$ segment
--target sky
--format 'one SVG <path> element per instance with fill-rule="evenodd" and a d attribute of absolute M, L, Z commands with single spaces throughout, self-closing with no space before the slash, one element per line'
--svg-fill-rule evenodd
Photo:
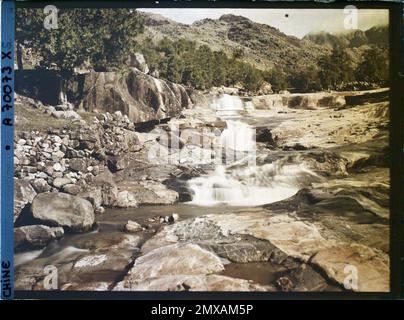
<path fill-rule="evenodd" d="M 307 34 L 320 31 L 335 33 L 346 31 L 344 27 L 344 22 L 348 13 L 344 13 L 344 9 L 211 9 L 205 8 L 201 9 L 169 8 L 162 9 L 138 9 L 142 11 L 156 13 L 175 21 L 186 24 L 191 24 L 196 21 L 206 18 L 216 19 L 225 14 L 232 14 L 244 16 L 255 22 L 267 24 L 279 29 L 283 33 L 301 38 Z M 366 30 L 376 25 L 388 25 L 388 10 L 378 9 L 358 9 L 358 29 Z"/>

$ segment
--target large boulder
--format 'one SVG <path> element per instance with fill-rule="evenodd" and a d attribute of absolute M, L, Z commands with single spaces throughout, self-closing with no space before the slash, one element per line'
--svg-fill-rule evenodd
<path fill-rule="evenodd" d="M 184 275 L 203 275 L 223 271 L 224 267 L 219 257 L 212 253 L 194 244 L 174 244 L 155 249 L 136 259 L 132 268 L 126 276 L 120 286 L 126 288 L 136 285 L 139 281 L 158 278 L 163 278 L 167 276 Z"/>
<path fill-rule="evenodd" d="M 147 74 L 148 72 L 149 74 L 149 69 L 145 59 L 142 53 L 137 52 L 131 55 L 130 55 L 128 63 L 130 67 L 134 67 L 138 69 L 142 72 Z"/>
<path fill-rule="evenodd" d="M 79 75 L 80 79 L 72 79 L 71 81 L 76 83 L 82 81 L 83 85 L 82 90 L 74 89 L 68 94 L 75 99 L 74 103 L 87 111 L 92 111 L 97 110 L 103 112 L 112 112 L 119 111 L 128 116 L 134 123 L 152 120 L 158 120 L 174 116 L 179 115 L 182 109 L 188 107 L 191 103 L 188 94 L 183 86 L 159 79 L 155 78 L 140 71 L 133 67 L 129 72 L 124 74 L 116 72 L 93 72 L 83 75 Z M 71 87 L 76 88 L 73 84 Z"/>
<path fill-rule="evenodd" d="M 341 284 L 349 290 L 367 292 L 388 292 L 390 289 L 389 276 L 389 264 L 388 257 L 384 254 L 363 245 L 353 243 L 334 247 L 319 251 L 312 259 L 312 263 L 324 270 L 328 277 Z"/>
<path fill-rule="evenodd" d="M 30 204 L 33 200 L 36 195 L 36 193 L 34 189 L 31 185 L 29 181 L 25 180 L 17 179 L 15 177 L 14 182 L 14 222 L 17 222 L 16 221 L 22 212 L 28 208 Z"/>
<path fill-rule="evenodd" d="M 219 257 L 213 253 L 202 248 L 195 244 L 188 243 L 186 244 L 174 244 L 161 247 L 151 251 L 135 260 L 135 264 L 123 280 L 116 285 L 113 289 L 115 291 L 210 291 L 274 291 L 274 288 L 270 286 L 262 286 L 247 280 L 227 277 L 221 275 L 211 274 L 223 271 L 224 267 Z"/>
<path fill-rule="evenodd" d="M 86 185 L 83 191 L 77 195 L 88 200 L 92 203 L 95 208 L 102 206 L 110 207 L 115 205 L 118 198 L 118 190 L 116 185 L 113 180 L 113 176 L 111 172 L 106 170 L 101 173 L 97 175 L 91 185 Z"/>
<path fill-rule="evenodd" d="M 94 210 L 92 204 L 83 198 L 62 193 L 41 193 L 34 198 L 31 209 L 33 217 L 46 225 L 55 226 L 60 226 L 72 232 L 82 232 L 89 231 L 93 226 L 95 219 Z"/>
<path fill-rule="evenodd" d="M 64 233 L 64 229 L 60 227 L 50 227 L 42 225 L 32 225 L 28 226 L 19 227 L 14 229 L 14 245 L 15 251 L 23 251 L 37 249 L 44 247 L 52 241 L 63 237 Z"/>
<path fill-rule="evenodd" d="M 146 205 L 169 205 L 173 204 L 177 202 L 179 198 L 179 194 L 175 191 L 168 188 L 163 184 L 159 182 L 150 180 L 140 181 L 138 182 L 125 180 L 118 183 L 118 191 L 117 200 L 114 206 L 121 207 L 134 207 Z"/>

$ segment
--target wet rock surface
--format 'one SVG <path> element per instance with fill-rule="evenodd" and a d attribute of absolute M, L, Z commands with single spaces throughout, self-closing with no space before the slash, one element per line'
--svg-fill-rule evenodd
<path fill-rule="evenodd" d="M 63 237 L 64 233 L 64 229 L 60 227 L 56 227 L 52 228 L 47 226 L 41 225 L 34 225 L 30 226 L 26 226 L 20 227 L 14 229 L 14 247 L 16 252 L 23 250 L 30 250 L 42 248 L 49 244 L 53 240 L 57 240 Z"/>
<path fill-rule="evenodd" d="M 57 246 L 49 246 L 38 254 L 35 260 L 25 264 L 24 253 L 20 262 L 18 254 L 16 257 L 17 264 L 15 286 L 16 290 L 43 290 L 44 280 L 47 273 L 45 267 L 51 264 L 57 268 L 58 274 L 58 288 L 65 290 L 84 290 L 89 287 L 100 290 L 109 290 L 114 283 L 126 272 L 127 267 L 138 254 L 138 246 L 142 239 L 138 236 L 118 233 L 109 233 L 101 235 L 97 233 L 92 233 L 80 235 L 70 236 L 69 243 L 61 249 Z M 61 242 L 66 241 L 64 238 Z"/>
<path fill-rule="evenodd" d="M 126 288 L 130 290 L 133 285 L 138 286 L 140 282 L 150 279 L 155 280 L 162 277 L 180 275 L 193 275 L 208 274 L 222 271 L 224 268 L 219 258 L 215 255 L 205 250 L 194 244 L 190 244 L 178 245 L 174 244 L 158 248 L 143 255 L 136 260 L 133 266 L 125 277 L 122 283 L 117 284 L 118 288 Z"/>

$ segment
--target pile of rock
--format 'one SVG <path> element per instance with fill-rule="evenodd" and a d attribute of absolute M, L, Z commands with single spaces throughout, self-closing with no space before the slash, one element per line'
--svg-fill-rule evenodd
<path fill-rule="evenodd" d="M 61 191 L 73 194 L 78 194 L 83 186 L 92 181 L 99 173 L 108 160 L 108 156 L 116 156 L 123 153 L 139 150 L 138 140 L 133 125 L 127 116 L 123 116 L 119 111 L 114 114 L 106 114 L 94 119 L 92 123 L 76 130 L 65 129 L 60 131 L 56 130 L 50 130 L 44 133 L 39 131 L 21 132 L 16 135 L 14 157 L 16 178 L 30 180 L 36 192 Z"/>
<path fill-rule="evenodd" d="M 14 154 L 15 176 L 21 179 L 29 180 L 36 192 L 58 191 L 59 190 L 74 194 L 79 192 L 72 186 L 76 185 L 85 184 L 86 180 L 90 179 L 100 171 L 101 162 L 92 156 L 93 150 L 89 150 L 81 147 L 84 141 L 74 139 L 72 133 L 67 130 L 58 131 L 50 131 L 46 133 L 41 133 L 38 131 L 22 132 L 16 137 Z"/>
<path fill-rule="evenodd" d="M 61 210 L 68 215 L 66 208 L 69 202 L 79 202 L 83 198 L 89 201 L 91 207 L 92 214 L 105 212 L 103 206 L 113 206 L 117 200 L 118 190 L 106 166 L 113 162 L 119 162 L 119 168 L 125 167 L 122 161 L 118 161 L 120 155 L 126 155 L 138 150 L 140 147 L 134 125 L 127 116 L 118 111 L 113 114 L 108 113 L 97 115 L 85 126 L 75 126 L 65 127 L 61 130 L 51 129 L 44 131 L 25 131 L 17 132 L 15 136 L 14 162 L 15 166 L 15 197 L 14 220 L 15 222 L 24 210 L 49 226 L 62 226 L 73 231 L 88 231 L 94 222 L 92 218 L 84 224 L 73 215 L 70 222 L 62 222 L 46 217 L 35 217 L 34 205 L 43 193 L 59 199 L 47 199 L 53 203 L 65 203 Z M 53 213 L 57 212 L 60 207 L 44 210 Z M 43 214 L 43 210 L 37 210 L 39 215 Z M 63 196 L 78 196 L 67 199 Z"/>
<path fill-rule="evenodd" d="M 57 119 L 65 119 L 73 121 L 77 121 L 81 123 L 81 124 L 85 124 L 85 122 L 81 117 L 75 110 L 74 112 L 74 105 L 70 103 L 66 102 L 65 103 L 55 106 L 47 106 L 45 109 L 45 113 L 46 113 Z"/>

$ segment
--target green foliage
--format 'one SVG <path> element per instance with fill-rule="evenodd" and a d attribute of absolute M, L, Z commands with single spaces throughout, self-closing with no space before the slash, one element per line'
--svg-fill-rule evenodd
<path fill-rule="evenodd" d="M 198 46 L 195 42 L 183 39 L 173 41 L 165 38 L 155 44 L 148 38 L 139 48 L 144 55 L 150 69 L 152 70 L 158 70 L 161 77 L 174 82 L 183 84 L 198 89 L 208 89 L 214 86 L 233 86 L 239 84 L 247 91 L 257 91 L 261 86 L 263 82 L 262 72 L 251 65 L 239 60 L 235 56 L 229 57 L 222 51 L 213 51 L 206 45 L 202 45 Z"/>
<path fill-rule="evenodd" d="M 385 84 L 388 80 L 389 75 L 388 72 L 389 68 L 388 63 L 388 57 L 387 50 L 378 48 L 374 46 L 365 52 L 362 62 L 358 66 L 356 72 L 356 76 L 358 80 L 378 84 Z"/>
<path fill-rule="evenodd" d="M 41 8 L 17 9 L 16 16 L 16 42 L 34 49 L 43 58 L 42 65 L 48 67 L 53 64 L 62 70 L 71 70 L 87 61 L 95 70 L 102 70 L 108 67 L 121 67 L 135 45 L 135 36 L 142 31 L 142 22 L 137 12 L 129 9 L 88 9 L 84 8 L 76 9 L 67 8 L 58 10 L 58 29 L 47 30 L 43 25 L 45 14 Z"/>
<path fill-rule="evenodd" d="M 307 92 L 318 91 L 322 89 L 322 86 L 319 77 L 319 73 L 316 67 L 312 65 L 303 68 L 295 73 L 290 78 L 290 84 L 296 91 L 301 92 Z"/>
<path fill-rule="evenodd" d="M 249 64 L 242 64 L 241 66 L 240 64 L 241 74 L 241 84 L 242 82 L 244 88 L 248 91 L 254 92 L 259 90 L 262 85 L 264 80 L 261 72 L 260 71 Z"/>
<path fill-rule="evenodd" d="M 355 70 L 352 64 L 352 59 L 347 53 L 345 49 L 341 47 L 335 47 L 330 56 L 325 56 L 321 58 L 319 62 L 320 70 L 319 74 L 322 86 L 325 89 L 334 89 L 340 85 L 355 81 Z"/>
<path fill-rule="evenodd" d="M 284 70 L 284 69 L 278 66 L 276 66 L 276 67 L 264 73 L 264 80 L 271 84 L 272 86 L 272 90 L 275 92 L 286 90 L 290 85 L 287 78 L 287 74 Z"/>
<path fill-rule="evenodd" d="M 368 50 L 359 66 L 355 68 L 352 58 L 344 47 L 338 46 L 329 54 L 320 58 L 317 65 L 309 65 L 294 69 L 286 69 L 277 65 L 272 69 L 264 72 L 257 69 L 253 66 L 236 58 L 240 54 L 234 53 L 229 58 L 224 51 L 214 52 L 207 45 L 197 46 L 196 42 L 181 39 L 173 41 L 165 38 L 156 44 L 150 39 L 144 42 L 140 49 L 145 56 L 151 70 L 159 70 L 160 76 L 174 82 L 181 83 L 188 86 L 200 89 L 207 89 L 213 86 L 240 86 L 245 90 L 251 92 L 257 92 L 265 81 L 269 82 L 275 92 L 290 89 L 299 92 L 312 92 L 326 89 L 339 90 L 358 81 L 365 81 L 369 83 L 383 84 L 387 80 L 388 64 L 387 50 L 374 47 Z"/>

